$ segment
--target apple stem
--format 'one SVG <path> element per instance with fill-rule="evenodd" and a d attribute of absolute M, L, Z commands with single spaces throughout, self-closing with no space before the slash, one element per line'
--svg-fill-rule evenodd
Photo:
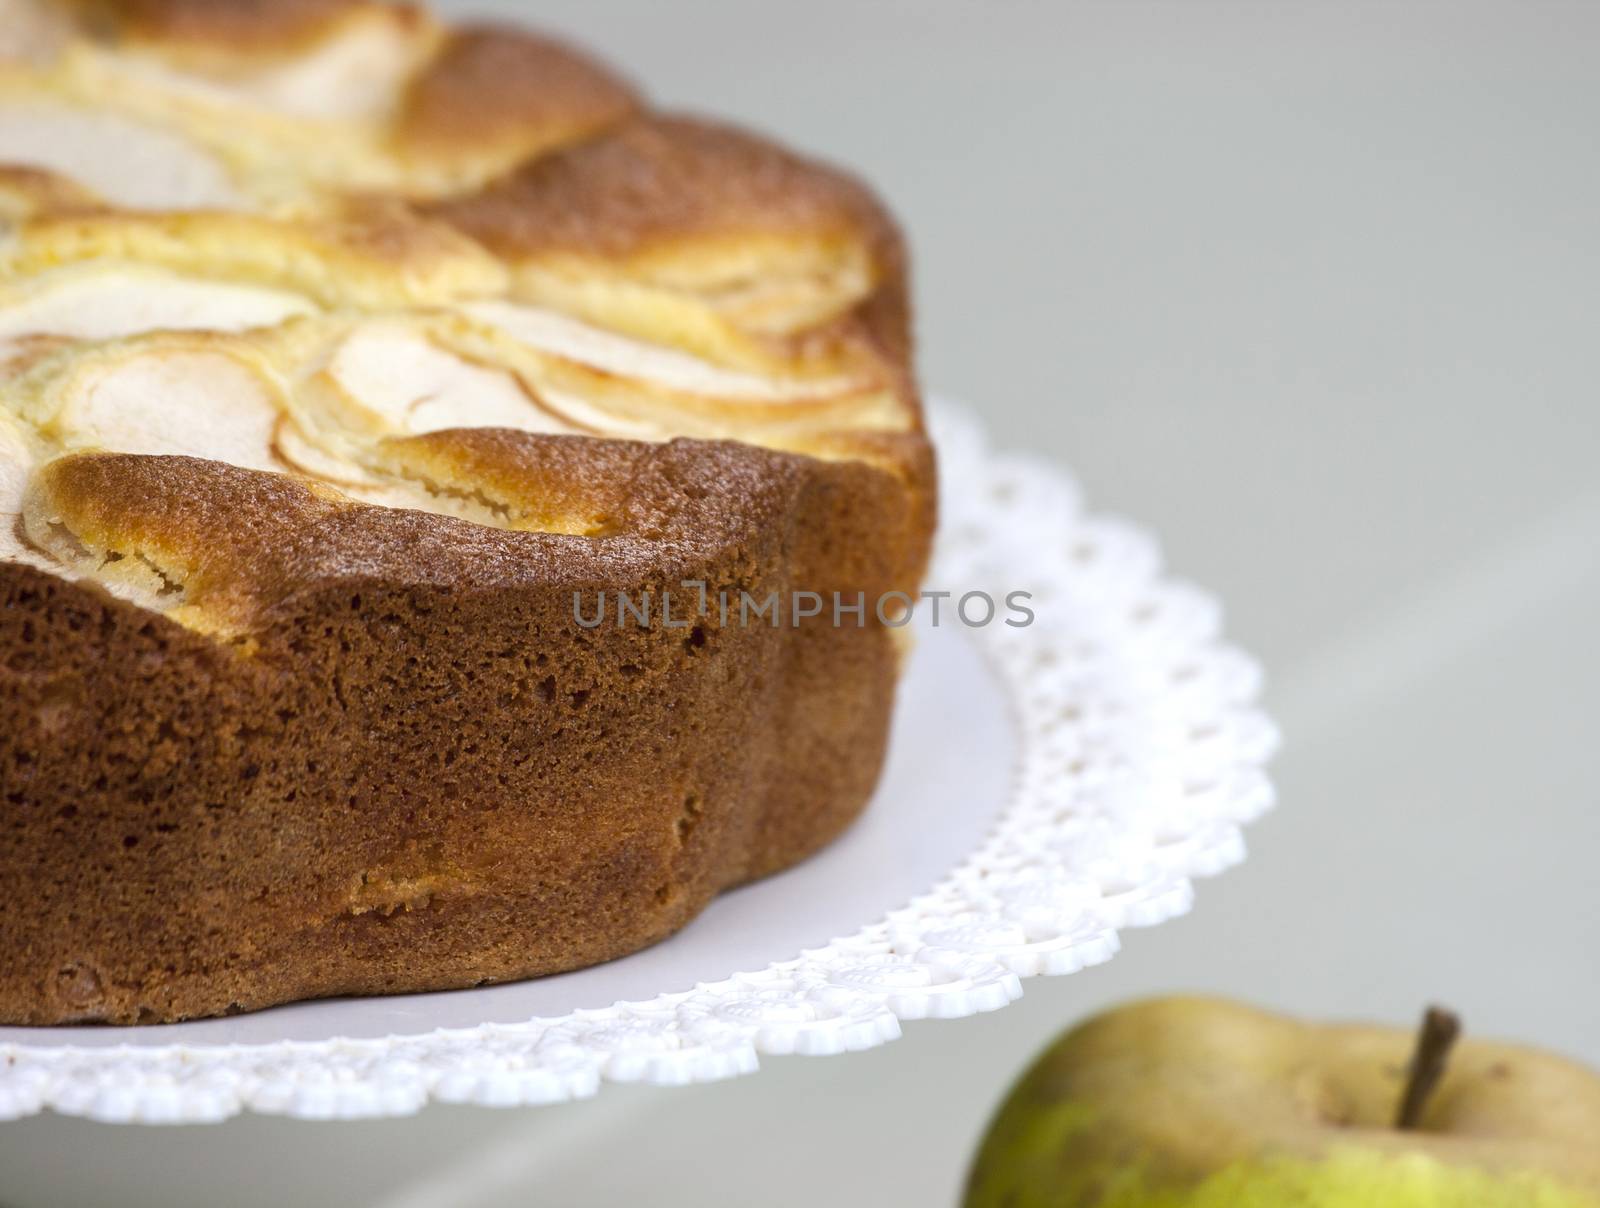
<path fill-rule="evenodd" d="M 1450 1052 L 1461 1032 L 1461 1020 L 1455 1013 L 1438 1007 L 1429 1007 L 1424 1015 L 1410 1063 L 1404 1092 L 1396 1117 L 1396 1128 L 1409 1131 L 1418 1128 L 1429 1098 L 1443 1075 Z"/>

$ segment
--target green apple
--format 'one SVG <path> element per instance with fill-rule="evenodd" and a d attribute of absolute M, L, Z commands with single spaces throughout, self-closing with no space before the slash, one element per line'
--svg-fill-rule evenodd
<path fill-rule="evenodd" d="M 1442 1067 L 1453 1036 L 1449 1018 L 1432 1013 L 1421 1045 L 1404 1031 L 1372 1027 L 1312 1025 L 1224 1001 L 1175 997 L 1133 1005 L 1099 1016 L 1066 1034 L 1027 1071 L 994 1118 L 971 1173 L 965 1203 L 976 1208 L 1600 1208 L 1600 1075 L 1565 1060 L 1523 1048 L 1477 1041 L 1462 1042 Z"/>

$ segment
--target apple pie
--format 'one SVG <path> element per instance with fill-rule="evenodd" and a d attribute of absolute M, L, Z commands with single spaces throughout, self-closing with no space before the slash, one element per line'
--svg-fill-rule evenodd
<path fill-rule="evenodd" d="M 579 968 L 643 948 L 686 924 L 719 891 L 793 864 L 837 836 L 867 802 L 882 761 L 897 677 L 900 617 L 880 604 L 916 593 L 933 529 L 933 459 L 911 370 L 905 255 L 892 219 L 857 181 L 732 126 L 654 111 L 617 74 L 558 42 L 510 27 L 448 27 L 417 8 L 346 0 L 0 0 L 0 884 L 0 1023 L 158 1022 L 244 1011 L 302 998 L 464 987 Z"/>

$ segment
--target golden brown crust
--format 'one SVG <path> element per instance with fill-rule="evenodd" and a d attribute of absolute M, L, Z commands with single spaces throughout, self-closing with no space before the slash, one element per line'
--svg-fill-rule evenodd
<path fill-rule="evenodd" d="M 804 158 L 733 126 L 689 117 L 647 115 L 536 159 L 478 191 L 423 206 L 421 211 L 455 226 L 522 271 L 521 288 L 535 300 L 584 312 L 585 299 L 571 296 L 564 282 L 587 271 L 616 272 L 633 286 L 672 292 L 673 301 L 727 317 L 753 282 L 778 290 L 820 283 L 821 301 L 798 307 L 795 319 L 758 324 L 752 347 L 725 337 L 701 343 L 680 329 L 613 313 L 610 321 L 653 339 L 667 333 L 708 354 L 837 366 L 857 364 L 863 354 L 909 399 L 913 393 L 905 249 L 897 225 L 869 191 L 850 175 Z"/>
<path fill-rule="evenodd" d="M 493 151 L 511 163 L 595 134 L 635 113 L 640 102 L 632 89 L 609 69 L 555 40 L 500 26 L 473 26 L 452 31 L 439 53 L 409 85 L 398 121 L 397 135 L 405 154 L 451 159 Z"/>
<path fill-rule="evenodd" d="M 52 489 L 139 513 L 134 521 L 200 557 L 236 562 L 216 583 L 248 595 L 252 628 L 222 644 L 96 590 L 16 565 L 0 565 L 0 758 L 11 815 L 39 823 L 0 830 L 0 864 L 10 885 L 29 884 L 0 918 L 0 1020 L 146 1022 L 241 1010 L 314 995 L 451 987 L 557 971 L 624 954 L 678 928 L 722 888 L 788 865 L 832 838 L 858 811 L 878 773 L 894 680 L 894 645 L 882 626 L 724 624 L 715 605 L 697 615 L 685 578 L 719 592 L 788 593 L 810 569 L 869 586 L 894 580 L 893 566 L 867 556 L 850 521 L 882 505 L 887 479 L 875 471 L 726 444 L 632 445 L 520 434 L 503 438 L 533 464 L 595 451 L 622 483 L 613 535 L 598 539 L 507 532 L 411 512 L 330 502 L 279 476 L 179 458 L 84 456 L 59 462 Z M 673 591 L 683 626 L 574 626 L 573 593 Z M 259 561 L 212 549 L 224 541 L 272 556 Z"/>
<path fill-rule="evenodd" d="M 68 206 L 32 215 L 19 223 L 10 265 L 22 275 L 41 274 L 61 265 L 121 261 L 298 290 L 330 307 L 357 305 L 378 309 L 394 303 L 427 305 L 490 292 L 502 286 L 506 270 L 480 247 L 442 223 L 421 221 L 390 199 L 351 198 L 341 201 L 331 212 L 289 223 L 258 215 L 218 211 L 147 215 L 94 206 Z"/>
<path fill-rule="evenodd" d="M 67 0 L 95 28 L 126 40 L 227 51 L 290 52 L 318 39 L 351 15 L 383 7 L 368 0 Z"/>
<path fill-rule="evenodd" d="M 439 203 L 433 210 L 508 259 L 517 260 L 552 252 L 572 252 L 626 260 L 680 240 L 736 241 L 761 236 L 838 240 L 878 236 L 885 219 L 866 190 L 846 175 L 826 169 L 730 125 L 685 117 L 644 116 L 600 137 L 536 160 L 476 195 Z"/>
<path fill-rule="evenodd" d="M 237 197 L 200 203 L 143 209 L 60 174 L 0 166 L 0 215 L 15 223 L 0 271 L 0 317 L 50 315 L 0 340 L 0 486 L 26 485 L 0 514 L 0 882 L 25 887 L 0 914 L 0 1023 L 154 1022 L 243 1010 L 319 995 L 447 988 L 571 969 L 631 952 L 685 924 L 720 889 L 791 865 L 837 835 L 866 803 L 881 765 L 899 663 L 894 632 L 873 616 L 877 596 L 918 587 L 934 529 L 935 471 L 911 367 L 905 251 L 891 218 L 856 180 L 725 124 L 648 113 L 618 77 L 558 43 L 487 26 L 443 34 L 420 13 L 350 0 L 69 0 L 92 44 L 35 76 L 75 105 L 105 104 L 214 154 Z M 169 299 L 177 319 L 121 329 L 127 278 Z M 862 621 L 792 614 L 803 591 L 867 603 Z M 189 330 L 214 285 L 244 317 L 214 330 Z M 650 623 L 618 618 L 618 594 L 655 601 Z M 374 89 L 329 85 L 347 55 Z M 85 295 L 108 328 L 78 329 Z M 603 598 L 606 622 L 582 623 Z"/>

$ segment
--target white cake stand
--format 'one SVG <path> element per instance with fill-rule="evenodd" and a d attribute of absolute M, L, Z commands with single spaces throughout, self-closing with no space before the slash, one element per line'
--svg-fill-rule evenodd
<path fill-rule="evenodd" d="M 936 625 L 923 605 L 883 782 L 865 817 L 831 848 L 792 871 L 723 896 L 681 934 L 643 953 L 589 970 L 517 984 L 448 993 L 305 1003 L 234 1018 L 146 1028 L 0 1028 L 0 1120 L 46 1110 L 116 1122 L 215 1122 L 247 1109 L 310 1118 L 366 1118 L 412 1113 L 431 1101 L 520 1106 L 592 1096 L 604 1080 L 685 1084 L 755 1071 L 759 1054 L 830 1054 L 894 1040 L 902 1019 L 953 1018 L 1003 1007 L 1021 994 L 1020 978 L 1070 973 L 1112 957 L 1120 927 L 1155 925 L 1190 908 L 1192 878 L 1214 874 L 1244 858 L 1240 829 L 1273 803 L 1263 766 L 1275 746 L 1275 730 L 1254 706 L 1261 680 L 1253 662 L 1218 641 L 1219 609 L 1209 596 L 1162 576 L 1154 541 L 1126 523 L 1083 515 L 1072 482 L 1046 464 L 989 452 L 971 415 L 948 405 L 934 409 L 944 485 L 941 533 L 929 588 L 952 592 Z M 1031 593 L 1032 625 L 967 627 L 954 619 L 954 599 L 971 590 Z"/>

